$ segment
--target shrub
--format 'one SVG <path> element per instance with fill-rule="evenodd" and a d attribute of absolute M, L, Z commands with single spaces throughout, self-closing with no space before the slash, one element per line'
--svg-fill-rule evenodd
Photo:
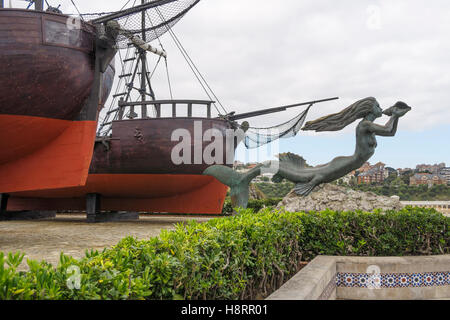
<path fill-rule="evenodd" d="M 248 207 L 248 209 L 250 209 L 254 211 L 254 212 L 258 212 L 263 209 L 266 208 L 272 208 L 277 206 L 282 200 L 282 198 L 273 198 L 273 199 L 251 200 L 249 200 Z M 233 207 L 230 200 L 226 199 L 223 209 L 222 214 L 227 215 L 232 214 L 234 211 Z"/>
<path fill-rule="evenodd" d="M 251 299 L 264 297 L 278 288 L 301 268 L 301 261 L 308 261 L 321 254 L 334 255 L 386 256 L 450 254 L 450 219 L 431 209 L 407 208 L 398 212 L 391 211 L 386 213 L 345 212 L 297 213 L 278 212 L 267 209 L 257 214 L 249 209 L 237 216 L 212 220 L 203 224 L 193 222 L 178 225 L 175 231 L 163 231 L 160 237 L 142 241 L 127 237 L 114 247 L 100 252 L 87 252 L 85 258 L 77 260 L 62 254 L 57 269 L 44 262 L 27 261 L 31 269 L 27 272 L 18 272 L 17 268 L 23 260 L 23 254 L 0 254 L 0 299 Z M 79 273 L 79 289 L 69 289 L 67 283 Z"/>

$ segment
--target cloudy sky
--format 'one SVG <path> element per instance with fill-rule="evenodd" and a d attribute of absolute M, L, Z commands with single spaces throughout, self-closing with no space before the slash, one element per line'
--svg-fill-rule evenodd
<path fill-rule="evenodd" d="M 309 114 L 309 120 L 339 111 L 353 102 L 368 96 L 375 96 L 385 109 L 401 99 L 413 107 L 413 111 L 401 119 L 398 135 L 394 138 L 379 138 L 379 146 L 371 162 L 382 161 L 393 167 L 410 167 L 420 163 L 450 162 L 450 2 L 446 0 L 288 0 L 272 1 L 250 0 L 203 0 L 173 29 L 225 106 L 230 111 L 244 112 L 303 101 L 339 96 L 340 100 L 319 105 Z M 302 155 L 312 164 L 326 163 L 336 156 L 352 154 L 355 146 L 354 125 L 338 133 L 301 133 L 295 138 L 280 141 L 280 151 L 291 151 Z M 169 65 L 175 98 L 206 98 L 181 55 L 167 35 L 161 39 L 169 54 Z M 127 0 L 75 0 L 81 12 L 98 12 L 119 10 Z M 251 126 L 261 127 L 279 124 L 296 116 L 300 109 L 274 115 L 251 119 Z M 164 67 L 156 73 L 154 86 L 159 98 L 169 98 Z M 50 4 L 65 3 L 62 7 L 65 12 L 76 12 L 70 1 L 50 0 Z M 246 160 L 245 152 L 240 149 L 239 158 Z M 382 123 L 388 120 L 385 116 L 377 122 Z"/>

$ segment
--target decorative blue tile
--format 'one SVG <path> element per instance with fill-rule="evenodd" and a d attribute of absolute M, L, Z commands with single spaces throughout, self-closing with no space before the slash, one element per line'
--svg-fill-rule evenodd
<path fill-rule="evenodd" d="M 343 276 L 343 283 L 345 287 L 353 287 L 357 286 L 357 283 L 354 274 L 350 273 L 345 273 Z"/>
<path fill-rule="evenodd" d="M 443 286 L 445 285 L 450 283 L 446 282 L 446 274 L 442 272 L 437 272 L 439 273 L 435 273 L 435 285 L 438 286 Z"/>
<path fill-rule="evenodd" d="M 425 273 L 423 276 L 423 285 L 426 286 L 435 286 L 435 277 L 434 273 Z"/>
<path fill-rule="evenodd" d="M 422 287 L 424 283 L 424 274 L 416 273 L 415 273 L 411 275 L 411 283 L 412 287 Z"/>
<path fill-rule="evenodd" d="M 401 287 L 410 287 L 411 285 L 411 276 L 407 274 L 398 274 L 398 286 Z"/>
<path fill-rule="evenodd" d="M 399 287 L 398 278 L 399 277 L 395 274 L 383 274 L 382 276 L 381 274 L 382 282 L 382 287 L 385 288 L 392 288 Z"/>
<path fill-rule="evenodd" d="M 336 276 L 336 287 L 352 287 L 373 289 L 374 288 L 396 288 L 419 287 L 445 286 L 450 285 L 450 272 L 430 272 L 426 273 L 413 273 L 409 274 L 405 273 L 372 274 L 366 273 L 338 273 Z"/>
<path fill-rule="evenodd" d="M 357 287 L 363 288 L 367 288 L 369 284 L 369 280 L 371 276 L 372 275 L 366 274 L 357 274 L 356 277 Z"/>

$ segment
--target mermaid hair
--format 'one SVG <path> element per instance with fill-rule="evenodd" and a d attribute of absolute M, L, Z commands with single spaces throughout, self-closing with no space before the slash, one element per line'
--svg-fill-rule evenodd
<path fill-rule="evenodd" d="M 374 110 L 374 106 L 378 104 L 377 100 L 373 97 L 369 97 L 358 101 L 340 112 L 330 115 L 321 118 L 313 121 L 307 122 L 302 130 L 313 130 L 317 132 L 330 131 L 337 131 L 341 130 L 358 119 L 363 118 L 367 115 Z"/>

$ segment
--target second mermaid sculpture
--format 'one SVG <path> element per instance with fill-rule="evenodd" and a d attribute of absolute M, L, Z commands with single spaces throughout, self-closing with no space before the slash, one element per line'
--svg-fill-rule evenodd
<path fill-rule="evenodd" d="M 334 114 L 306 123 L 304 130 L 312 130 L 317 132 L 341 130 L 358 119 L 362 119 L 356 129 L 356 150 L 352 156 L 337 157 L 327 164 L 314 167 L 306 167 L 305 162 L 302 158 L 289 153 L 280 155 L 279 162 L 268 161 L 258 168 L 243 174 L 238 174 L 228 167 L 216 165 L 207 169 L 204 174 L 213 176 L 231 188 L 231 194 L 235 196 L 234 206 L 247 207 L 248 195 L 248 187 L 251 180 L 274 167 L 278 170 L 273 179 L 275 183 L 286 179 L 295 183 L 295 191 L 298 195 L 307 196 L 320 184 L 332 182 L 359 168 L 372 157 L 377 146 L 376 136 L 396 136 L 399 118 L 403 116 L 412 109 L 403 102 L 399 102 L 383 112 L 375 98 L 370 97 L 359 101 L 338 113 Z M 378 118 L 384 114 L 391 117 L 384 127 L 373 122 Z"/>

